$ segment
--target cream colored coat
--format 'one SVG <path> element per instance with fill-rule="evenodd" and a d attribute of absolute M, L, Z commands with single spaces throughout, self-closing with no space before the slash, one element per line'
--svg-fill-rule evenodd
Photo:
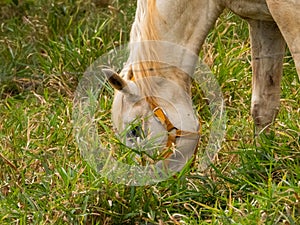
<path fill-rule="evenodd" d="M 285 50 L 287 44 L 294 58 L 297 71 L 300 75 L 300 0 L 138 0 L 137 12 L 131 32 L 131 43 L 138 43 L 148 41 L 161 41 L 180 46 L 188 51 L 179 50 L 171 57 L 180 69 L 184 62 L 193 61 L 193 54 L 197 56 L 208 33 L 224 9 L 228 8 L 249 22 L 252 54 L 253 81 L 251 112 L 259 132 L 270 125 L 276 116 L 279 108 L 280 100 L 280 84 L 282 73 L 282 67 Z M 197 119 L 194 115 L 192 104 L 184 92 L 189 92 L 190 86 L 190 81 L 187 74 L 174 69 L 164 70 L 169 61 L 166 52 L 172 53 L 173 49 L 166 50 L 161 46 L 154 46 L 150 44 L 133 45 L 127 65 L 120 76 L 111 76 L 112 72 L 107 73 L 112 86 L 118 89 L 113 106 L 113 121 L 118 131 L 123 132 L 129 124 L 137 118 L 145 118 L 143 126 L 148 128 L 143 131 L 153 137 L 158 135 L 165 130 L 155 119 L 151 118 L 151 109 L 141 97 L 137 104 L 136 100 L 143 95 L 158 95 L 163 100 L 157 99 L 159 105 L 163 105 L 166 112 L 172 122 L 181 129 L 197 133 L 198 125 Z M 184 164 L 192 154 L 196 145 L 195 140 L 186 140 L 182 138 L 183 143 L 179 148 L 183 158 L 179 159 L 180 154 L 175 154 L 170 158 L 174 170 L 180 170 Z M 162 77 L 162 81 L 144 82 L 134 82 L 155 74 Z M 145 54 L 149 61 L 157 59 L 155 63 L 144 62 Z M 159 140 L 163 143 L 166 139 L 166 135 Z M 182 114 L 183 121 L 177 117 Z M 181 160 L 181 165 L 175 162 Z M 138 64 L 139 59 L 143 62 Z"/>

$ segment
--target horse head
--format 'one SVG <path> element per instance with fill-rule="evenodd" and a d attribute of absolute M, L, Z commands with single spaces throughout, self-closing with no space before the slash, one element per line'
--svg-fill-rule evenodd
<path fill-rule="evenodd" d="M 123 69 L 120 75 L 110 69 L 103 69 L 104 72 L 111 86 L 115 89 L 115 93 L 112 108 L 112 119 L 113 125 L 117 133 L 128 147 L 137 149 L 144 154 L 140 155 L 143 159 L 147 158 L 148 163 L 152 163 L 160 165 L 170 171 L 179 171 L 189 161 L 196 151 L 199 138 L 199 123 L 194 111 L 189 91 L 190 87 L 190 80 L 187 74 L 184 79 L 175 79 L 183 74 L 176 68 L 172 67 L 154 66 L 150 68 L 146 68 L 143 66 L 130 65 L 129 69 Z M 145 74 L 146 71 L 147 76 L 139 76 L 140 73 Z M 169 76 L 165 74 L 172 74 L 173 78 Z"/>

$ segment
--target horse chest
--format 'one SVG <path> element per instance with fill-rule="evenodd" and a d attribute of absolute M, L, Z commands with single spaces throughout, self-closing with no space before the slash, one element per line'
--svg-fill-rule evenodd
<path fill-rule="evenodd" d="M 267 5 L 265 0 L 224 0 L 224 2 L 225 6 L 235 13 L 243 18 L 247 19 L 251 19 L 269 21 L 273 21 L 273 19 L 270 13 Z"/>

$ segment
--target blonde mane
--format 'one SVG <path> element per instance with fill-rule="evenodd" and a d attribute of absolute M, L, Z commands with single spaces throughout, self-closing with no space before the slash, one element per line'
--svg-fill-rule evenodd
<path fill-rule="evenodd" d="M 133 24 L 130 36 L 131 40 L 131 42 L 137 42 L 149 40 L 159 40 L 159 36 L 155 23 L 154 18 L 156 18 L 160 17 L 156 7 L 156 0 L 139 0 L 138 2 L 136 14 L 134 23 Z"/>
<path fill-rule="evenodd" d="M 156 50 L 148 46 L 147 41 L 154 41 L 159 40 L 159 36 L 157 28 L 155 24 L 154 18 L 158 17 L 159 14 L 156 8 L 156 0 L 139 0 L 137 4 L 137 9 L 134 23 L 133 24 L 130 35 L 130 52 L 129 63 L 130 67 L 128 75 L 128 79 L 143 80 L 137 84 L 139 84 L 141 92 L 146 96 L 153 92 L 153 88 L 151 84 L 145 78 L 153 75 L 153 71 L 156 70 L 157 65 L 156 61 L 157 57 Z"/>
<path fill-rule="evenodd" d="M 157 20 L 161 23 L 164 21 L 157 9 L 156 4 L 156 0 L 139 0 L 138 2 L 135 20 L 132 27 L 130 35 L 130 55 L 128 63 L 129 67 L 127 75 L 127 79 L 143 80 L 138 85 L 141 91 L 145 96 L 154 95 L 160 87 L 152 82 L 146 77 L 157 76 L 169 79 L 173 79 L 177 77 L 181 80 L 183 79 L 182 85 L 187 87 L 187 91 L 189 92 L 189 76 L 183 76 L 183 72 L 179 70 L 175 66 L 168 63 L 165 55 L 158 52 L 168 45 L 163 45 L 161 40 Z"/>

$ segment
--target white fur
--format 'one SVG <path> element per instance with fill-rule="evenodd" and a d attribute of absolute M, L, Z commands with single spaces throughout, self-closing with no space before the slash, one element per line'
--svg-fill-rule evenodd
<path fill-rule="evenodd" d="M 192 75 L 192 67 L 195 62 L 205 38 L 219 16 L 226 7 L 244 18 L 249 22 L 252 48 L 253 68 L 253 83 L 252 112 L 256 125 L 261 128 L 271 123 L 276 115 L 279 105 L 280 82 L 282 71 L 282 62 L 286 40 L 294 57 L 298 72 L 300 72 L 300 58 L 299 54 L 300 38 L 300 1 L 290 0 L 158 0 L 138 0 L 136 16 L 131 33 L 131 52 L 127 67 L 132 69 L 137 85 L 128 80 L 128 92 L 117 92 L 115 98 L 113 106 L 113 121 L 119 132 L 123 132 L 127 125 L 138 117 L 144 118 L 144 127 L 150 139 L 153 138 L 163 146 L 166 139 L 166 132 L 163 126 L 155 120 L 148 103 L 144 98 L 146 94 L 153 94 L 158 100 L 159 105 L 164 109 L 172 122 L 181 129 L 197 132 L 198 122 L 193 110 L 192 103 L 188 94 L 190 86 L 187 74 Z M 195 140 L 180 139 L 178 146 L 179 154 L 173 154 L 169 160 L 169 169 L 179 171 L 192 154 L 196 145 Z M 142 83 L 138 84 L 138 79 L 142 79 L 146 76 L 152 76 L 151 70 L 153 65 L 157 67 L 154 71 L 162 80 L 158 81 L 153 78 L 147 81 L 151 88 L 147 92 L 146 88 Z M 167 65 L 171 65 L 169 70 L 165 71 L 161 69 Z M 151 41 L 164 41 L 157 44 L 151 44 Z M 145 63 L 148 59 L 157 63 Z M 134 93 L 135 98 L 130 97 L 129 93 Z M 184 66 L 188 64 L 188 70 Z M 177 66 L 177 72 L 173 69 Z M 144 61 L 140 65 L 139 61 Z M 153 89 L 153 93 L 148 92 Z"/>

